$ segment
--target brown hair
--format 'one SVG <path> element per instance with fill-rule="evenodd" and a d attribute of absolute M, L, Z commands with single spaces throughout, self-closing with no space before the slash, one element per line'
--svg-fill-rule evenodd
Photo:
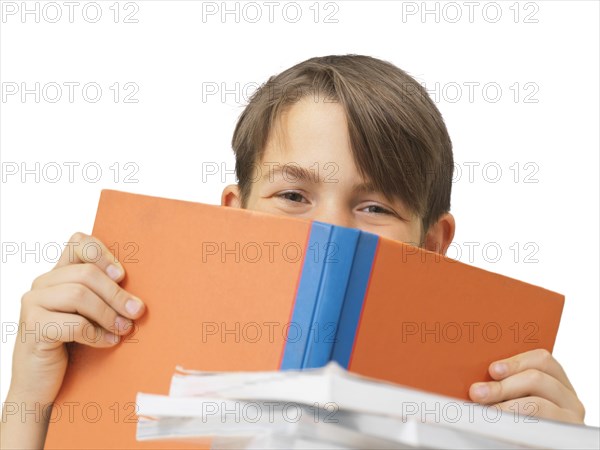
<path fill-rule="evenodd" d="M 268 139 L 277 119 L 286 108 L 308 95 L 322 95 L 326 100 L 339 102 L 345 111 L 354 161 L 361 176 L 370 182 L 388 198 L 399 198 L 422 219 L 423 233 L 444 213 L 449 211 L 453 166 L 452 144 L 441 114 L 423 87 L 404 71 L 388 62 L 364 55 L 334 55 L 308 59 L 271 78 L 255 92 L 239 118 L 232 139 L 232 145 L 236 158 L 236 173 L 240 190 L 242 207 L 245 207 L 251 189 L 254 164 L 260 161 Z"/>

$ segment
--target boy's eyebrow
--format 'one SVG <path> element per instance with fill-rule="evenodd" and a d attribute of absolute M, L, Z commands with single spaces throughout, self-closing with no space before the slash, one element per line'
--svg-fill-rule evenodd
<path fill-rule="evenodd" d="M 353 190 L 356 194 L 363 193 L 380 193 L 380 190 L 376 188 L 374 184 L 371 182 L 367 181 L 367 182 L 358 183 L 354 185 Z"/>
<path fill-rule="evenodd" d="M 395 196 L 389 197 L 391 196 L 387 195 L 375 186 L 375 184 L 369 181 L 356 184 L 353 188 L 354 195 L 367 194 L 374 194 L 382 196 L 393 205 L 402 209 L 406 208 L 405 202 L 402 198 Z"/>
<path fill-rule="evenodd" d="M 310 170 L 300 166 L 295 163 L 288 163 L 282 165 L 278 163 L 265 163 L 269 166 L 269 170 L 262 176 L 263 180 L 267 178 L 271 181 L 275 175 L 280 175 L 289 181 L 307 181 L 315 183 L 323 182 L 338 182 L 334 178 L 330 177 L 331 173 L 327 174 L 324 178 L 317 179 L 318 170 Z M 368 181 L 356 183 L 352 189 L 355 194 L 368 193 L 381 193 L 374 183 Z"/>
<path fill-rule="evenodd" d="M 281 175 L 287 181 L 307 181 L 315 183 L 321 182 L 322 180 L 317 178 L 318 174 L 318 171 L 310 170 L 297 165 L 297 163 L 288 163 L 282 165 L 278 163 L 264 163 L 269 166 L 269 170 L 262 176 L 263 180 L 268 178 L 271 182 L 275 175 Z"/>

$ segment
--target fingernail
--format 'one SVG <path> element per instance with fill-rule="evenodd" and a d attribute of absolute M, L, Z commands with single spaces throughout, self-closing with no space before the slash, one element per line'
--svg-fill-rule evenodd
<path fill-rule="evenodd" d="M 132 298 L 126 301 L 125 308 L 129 314 L 134 315 L 135 315 L 142 309 L 143 305 L 143 304 L 140 299 Z"/>
<path fill-rule="evenodd" d="M 115 321 L 115 328 L 118 334 L 120 332 L 125 331 L 131 327 L 131 322 L 130 320 L 126 318 L 118 315 Z"/>
<path fill-rule="evenodd" d="M 477 385 L 474 389 L 474 393 L 476 397 L 483 399 L 488 396 L 489 392 L 489 387 L 485 384 L 479 384 L 481 385 Z"/>
<path fill-rule="evenodd" d="M 119 336 L 109 332 L 106 332 L 104 336 L 105 341 L 111 344 L 114 344 L 119 342 Z"/>
<path fill-rule="evenodd" d="M 505 363 L 497 363 L 493 365 L 493 370 L 497 375 L 502 376 L 506 375 L 508 371 L 508 365 Z"/>
<path fill-rule="evenodd" d="M 122 274 L 121 269 L 115 265 L 111 264 L 106 268 L 106 272 L 109 277 L 113 280 L 118 280 Z"/>

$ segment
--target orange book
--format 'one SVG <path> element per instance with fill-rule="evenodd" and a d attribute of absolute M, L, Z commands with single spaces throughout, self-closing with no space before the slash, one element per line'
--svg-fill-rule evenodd
<path fill-rule="evenodd" d="M 544 289 L 457 262 L 417 248 L 354 229 L 238 209 L 103 190 L 92 234 L 104 242 L 121 262 L 127 274 L 122 286 L 145 301 L 148 310 L 122 342 L 107 350 L 76 344 L 70 345 L 70 362 L 49 426 L 45 448 L 194 448 L 191 444 L 136 442 L 136 395 L 139 391 L 165 394 L 175 365 L 207 371 L 260 371 L 320 367 L 332 359 L 354 372 L 466 400 L 470 383 L 486 380 L 489 362 L 535 348 L 552 350 L 565 297 Z"/>

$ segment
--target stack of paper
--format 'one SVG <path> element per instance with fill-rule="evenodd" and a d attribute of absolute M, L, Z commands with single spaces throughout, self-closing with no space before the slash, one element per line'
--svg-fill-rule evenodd
<path fill-rule="evenodd" d="M 484 406 L 454 398 L 441 396 L 351 374 L 332 361 L 324 368 L 299 371 L 214 373 L 179 369 L 172 379 L 169 396 L 138 393 L 137 400 L 139 420 L 137 431 L 137 440 L 175 440 L 208 444 L 215 448 L 482 448 L 599 448 L 600 429 L 596 428 L 555 422 Z"/>

